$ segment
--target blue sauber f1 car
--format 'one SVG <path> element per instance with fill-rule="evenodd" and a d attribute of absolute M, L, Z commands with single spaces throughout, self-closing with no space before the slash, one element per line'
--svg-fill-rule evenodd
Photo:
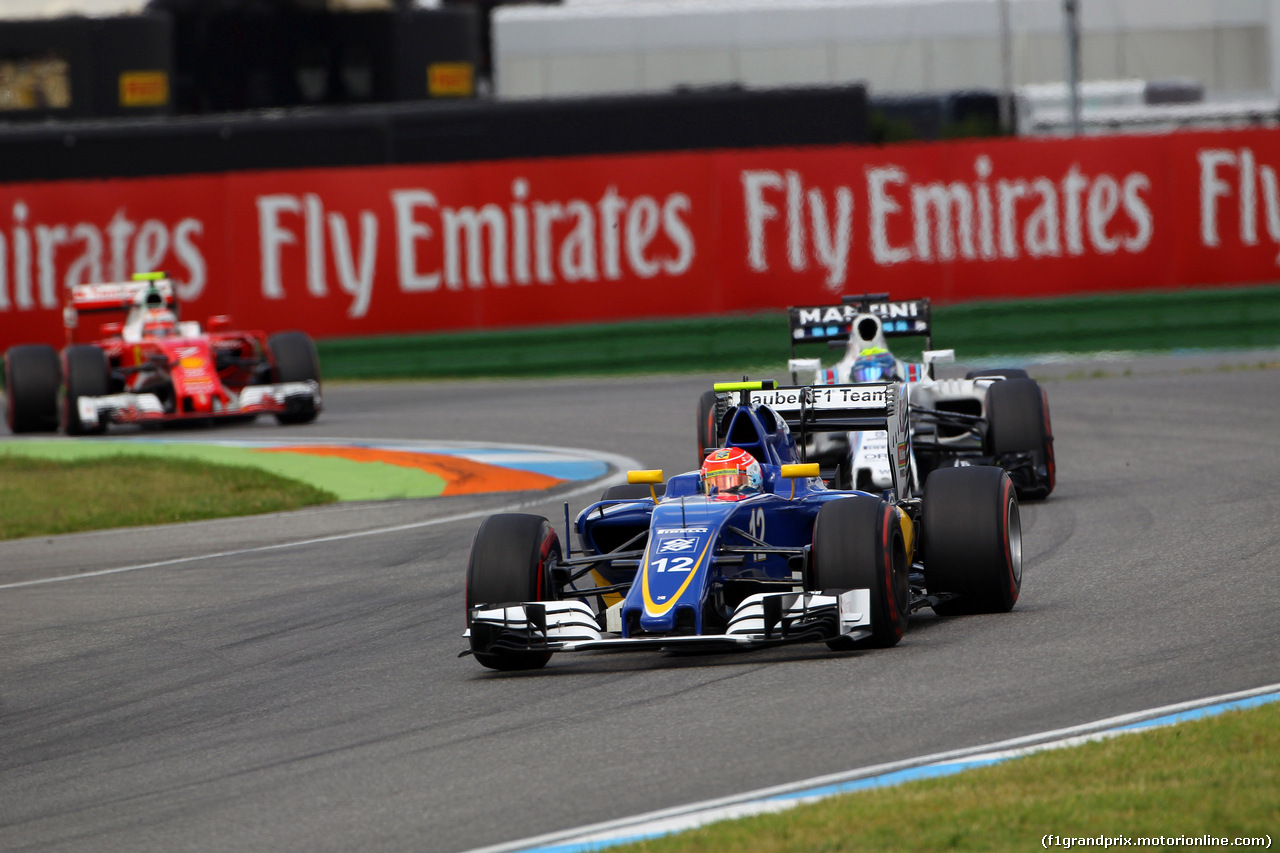
<path fill-rule="evenodd" d="M 893 646 L 902 638 L 911 612 L 929 606 L 940 614 L 1010 611 L 1018 599 L 1022 573 L 1021 531 L 1016 493 L 1007 473 L 994 465 L 936 469 L 914 495 L 906 390 L 902 382 L 776 388 L 771 382 L 718 383 L 715 390 L 738 395 L 724 418 L 723 447 L 711 453 L 700 471 L 673 476 L 663 485 L 661 471 L 636 471 L 576 516 L 579 550 L 566 549 L 549 520 L 529 514 L 499 514 L 485 519 L 475 536 L 466 577 L 467 649 L 483 666 L 498 670 L 540 669 L 556 651 L 727 650 L 821 641 L 834 650 Z M 885 430 L 894 453 L 893 488 L 880 493 L 828 489 L 800 450 L 811 432 Z"/>

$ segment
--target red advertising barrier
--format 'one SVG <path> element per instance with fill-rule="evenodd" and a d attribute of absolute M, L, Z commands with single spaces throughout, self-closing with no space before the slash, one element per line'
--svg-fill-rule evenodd
<path fill-rule="evenodd" d="M 1263 129 L 1059 140 L 988 140 L 940 144 L 619 155 L 467 164 L 319 169 L 158 178 L 0 185 L 0 344 L 61 340 L 61 293 L 73 283 L 125 279 L 134 271 L 163 269 L 173 275 L 187 320 L 226 313 L 239 324 L 265 329 L 302 328 L 319 337 L 520 326 L 759 310 L 835 299 L 841 294 L 880 291 L 941 302 L 1275 280 L 1280 257 L 1280 132 Z"/>

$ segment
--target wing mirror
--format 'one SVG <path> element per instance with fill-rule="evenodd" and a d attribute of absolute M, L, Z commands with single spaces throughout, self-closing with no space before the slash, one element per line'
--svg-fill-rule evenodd
<path fill-rule="evenodd" d="M 927 372 L 930 379 L 934 379 L 934 370 L 933 365 L 939 363 L 953 363 L 955 360 L 955 349 L 946 349 L 944 350 L 925 350 L 922 354 L 922 359 L 926 367 Z"/>
<path fill-rule="evenodd" d="M 805 463 L 803 464 L 789 464 L 781 466 L 781 476 L 791 480 L 791 499 L 795 498 L 795 480 L 799 478 L 815 478 L 820 477 L 820 467 L 818 463 Z"/>
<path fill-rule="evenodd" d="M 633 470 L 628 472 L 627 477 L 628 484 L 642 484 L 649 485 L 652 498 L 656 504 L 658 500 L 654 486 L 663 482 L 663 472 L 660 468 L 650 470 Z"/>
<path fill-rule="evenodd" d="M 788 371 L 790 372 L 793 383 L 799 383 L 799 376 L 801 372 L 811 371 L 815 374 L 822 369 L 822 361 L 818 358 L 793 358 L 788 360 Z"/>

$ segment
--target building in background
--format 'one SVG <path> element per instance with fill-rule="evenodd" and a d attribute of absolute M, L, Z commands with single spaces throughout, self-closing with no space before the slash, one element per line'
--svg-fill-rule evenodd
<path fill-rule="evenodd" d="M 556 5 L 506 6 L 493 11 L 494 93 L 501 98 L 541 98 L 727 85 L 754 87 L 865 83 L 874 98 L 975 90 L 1000 91 L 1007 80 L 1025 92 L 1020 117 L 1023 130 L 1034 130 L 1037 120 L 1053 130 L 1057 115 L 1065 115 L 1061 86 L 1066 74 L 1063 0 L 568 0 Z M 1280 82 L 1274 58 L 1280 55 L 1280 3 L 1269 0 L 1089 0 L 1080 4 L 1083 81 L 1128 81 L 1120 85 L 1093 86 L 1092 104 L 1087 86 L 1085 109 L 1102 108 L 1102 128 L 1117 117 L 1162 112 L 1169 115 L 1273 113 Z M 1007 30 L 1001 24 L 1001 10 L 1007 11 Z"/>

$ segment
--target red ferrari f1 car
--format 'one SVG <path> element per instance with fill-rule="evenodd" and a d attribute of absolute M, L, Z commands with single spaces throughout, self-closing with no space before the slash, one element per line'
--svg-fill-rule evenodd
<path fill-rule="evenodd" d="M 177 301 L 172 284 L 160 273 L 144 273 L 127 282 L 77 285 L 70 289 L 64 315 L 68 343 L 61 353 L 43 343 L 10 347 L 3 357 L 8 426 L 15 433 L 63 430 L 70 435 L 101 434 L 112 423 L 155 423 L 246 418 L 269 412 L 283 425 L 314 421 L 322 406 L 319 365 L 314 342 L 302 331 L 283 332 L 267 337 L 262 331 L 231 331 L 229 316 L 211 316 L 204 331 L 198 322 L 179 320 Z M 123 313 L 123 322 L 101 322 L 99 340 L 78 343 L 76 334 L 81 314 Z"/>

